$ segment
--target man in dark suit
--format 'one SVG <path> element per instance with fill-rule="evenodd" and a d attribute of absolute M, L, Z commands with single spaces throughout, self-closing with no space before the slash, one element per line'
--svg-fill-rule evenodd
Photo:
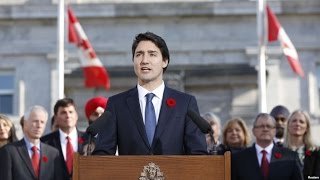
<path fill-rule="evenodd" d="M 264 113 L 260 113 L 256 118 L 254 122 L 253 133 L 256 138 L 256 142 L 253 146 L 233 155 L 232 162 L 232 180 L 301 180 L 303 179 L 298 157 L 297 153 L 290 150 L 289 149 L 276 146 L 273 142 L 273 139 L 275 135 L 275 121 L 271 115 Z"/>
<path fill-rule="evenodd" d="M 104 112 L 107 105 L 107 103 L 108 99 L 104 97 L 100 96 L 96 96 L 96 97 L 89 99 L 85 105 L 85 114 L 87 118 L 89 125 L 89 126 L 97 120 Z M 95 148 L 96 140 L 96 136 L 92 137 L 89 145 L 89 134 L 85 133 L 84 137 L 86 140 L 83 147 L 83 155 L 90 155 L 94 149 Z"/>
<path fill-rule="evenodd" d="M 136 35 L 132 48 L 132 52 L 134 68 L 135 73 L 138 79 L 137 86 L 132 89 L 109 98 L 107 108 L 112 114 L 111 118 L 107 120 L 102 130 L 98 133 L 97 144 L 93 154 L 103 155 L 108 154 L 114 155 L 118 147 L 118 155 L 171 155 L 194 154 L 207 154 L 205 136 L 186 114 L 188 110 L 199 112 L 196 100 L 193 96 L 171 89 L 164 84 L 163 75 L 169 63 L 169 51 L 165 42 L 161 37 L 149 32 Z"/>
<path fill-rule="evenodd" d="M 288 109 L 285 106 L 279 105 L 277 106 L 276 106 L 271 110 L 270 115 L 275 119 L 276 123 L 276 134 L 274 140 L 275 144 L 281 147 L 283 146 L 284 140 L 284 134 L 286 130 L 286 127 L 287 121 L 289 117 L 290 113 Z"/>
<path fill-rule="evenodd" d="M 58 125 L 59 129 L 41 138 L 41 141 L 54 147 L 58 149 L 60 153 L 60 163 L 63 168 L 63 172 L 64 178 L 62 179 L 72 179 L 72 175 L 73 153 L 78 151 L 81 155 L 83 151 L 83 141 L 82 137 L 84 133 L 77 130 L 76 125 L 78 120 L 78 116 L 76 110 L 76 106 L 74 102 L 71 98 L 65 98 L 57 101 L 54 107 L 54 115 Z"/>
<path fill-rule="evenodd" d="M 7 145 L 0 150 L 0 179 L 7 180 L 52 180 L 61 180 L 61 169 L 59 159 L 59 154 L 58 150 L 50 146 L 40 142 L 40 138 L 44 131 L 48 117 L 48 113 L 43 107 L 39 106 L 34 106 L 25 113 L 24 118 L 24 125 L 23 129 L 24 133 L 24 137 L 22 140 Z"/>

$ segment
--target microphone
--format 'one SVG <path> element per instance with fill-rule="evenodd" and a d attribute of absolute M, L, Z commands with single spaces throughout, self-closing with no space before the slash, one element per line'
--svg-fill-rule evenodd
<path fill-rule="evenodd" d="M 205 120 L 197 113 L 191 110 L 188 110 L 187 114 L 192 120 L 199 128 L 204 134 L 212 133 L 213 135 L 213 130 L 209 123 Z"/>
<path fill-rule="evenodd" d="M 112 114 L 108 111 L 106 111 L 97 119 L 86 129 L 86 133 L 89 135 L 88 138 L 87 155 L 90 156 L 91 154 L 91 141 L 92 137 L 97 135 L 100 130 L 104 127 L 104 125 L 109 118 L 110 120 L 110 118 Z"/>
<path fill-rule="evenodd" d="M 213 136 L 214 132 L 210 124 L 197 113 L 191 110 L 188 110 L 187 113 L 188 117 L 193 121 L 204 134 L 208 134 L 210 135 L 210 139 L 211 141 L 212 147 L 209 148 L 209 152 L 214 155 L 216 155 L 217 154 L 216 143 Z"/>
<path fill-rule="evenodd" d="M 110 118 L 112 114 L 108 111 L 106 111 L 95 121 L 86 129 L 86 133 L 90 135 L 91 136 L 96 136 L 101 129 L 102 128 L 103 128 L 106 121 Z"/>

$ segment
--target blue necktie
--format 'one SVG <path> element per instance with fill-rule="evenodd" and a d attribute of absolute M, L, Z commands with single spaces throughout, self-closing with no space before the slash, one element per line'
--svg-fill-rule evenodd
<path fill-rule="evenodd" d="M 152 144 L 152 143 L 155 131 L 156 125 L 156 119 L 154 107 L 152 101 L 152 100 L 155 95 L 153 93 L 149 93 L 147 94 L 146 95 L 146 100 L 145 117 L 145 127 L 149 143 L 150 147 Z"/>

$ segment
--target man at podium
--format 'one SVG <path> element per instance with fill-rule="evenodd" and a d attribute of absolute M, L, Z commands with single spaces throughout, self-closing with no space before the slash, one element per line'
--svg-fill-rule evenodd
<path fill-rule="evenodd" d="M 105 125 L 98 134 L 97 143 L 96 147 L 93 153 L 95 155 L 114 155 L 118 147 L 118 155 L 176 155 L 207 154 L 207 150 L 205 136 L 186 114 L 190 110 L 199 112 L 197 102 L 194 96 L 171 89 L 164 84 L 163 75 L 167 68 L 170 60 L 169 51 L 165 41 L 159 36 L 151 32 L 147 32 L 136 35 L 132 47 L 132 59 L 134 66 L 134 70 L 137 77 L 137 86 L 125 92 L 116 95 L 109 98 L 107 109 L 112 115 L 105 119 Z"/>

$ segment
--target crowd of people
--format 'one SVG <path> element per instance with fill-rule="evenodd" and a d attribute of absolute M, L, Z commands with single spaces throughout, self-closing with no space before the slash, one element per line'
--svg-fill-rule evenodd
<path fill-rule="evenodd" d="M 222 128 L 220 117 L 211 112 L 207 112 L 201 115 L 211 126 L 214 133 L 213 140 L 208 136 L 206 137 L 208 154 L 210 154 L 212 148 L 216 148 L 218 155 L 222 155 L 227 151 L 231 151 L 232 155 L 232 179 L 265 179 L 263 173 L 254 174 L 252 170 L 256 167 L 260 172 L 263 156 L 259 155 L 258 150 L 266 149 L 267 157 L 269 175 L 269 179 L 301 179 L 306 179 L 313 176 L 320 177 L 320 149 L 312 142 L 311 135 L 310 118 L 307 112 L 300 110 L 296 110 L 290 114 L 287 108 L 283 106 L 276 106 L 270 114 L 262 113 L 257 116 L 253 124 L 252 133 L 255 138 L 255 142 L 250 141 L 253 139 L 246 123 L 242 118 L 236 117 L 226 121 Z M 3 179 L 18 179 L 22 177 L 25 179 L 56 179 L 70 179 L 72 176 L 72 156 L 75 151 L 82 155 L 86 155 L 92 152 L 95 146 L 96 138 L 94 138 L 91 144 L 87 144 L 87 134 L 79 131 L 76 127 L 78 117 L 75 102 L 69 98 L 58 100 L 54 107 L 54 115 L 51 119 L 51 125 L 57 127 L 49 134 L 42 137 L 48 117 L 47 111 L 42 106 L 33 106 L 25 113 L 20 122 L 24 133 L 24 138 L 18 142 L 13 124 L 7 116 L 0 114 L 0 158 L 0 166 L 5 168 L 0 168 L 0 174 Z M 108 99 L 103 97 L 96 97 L 89 100 L 85 106 L 85 112 L 89 125 L 93 123 L 104 111 L 107 105 Z M 32 149 L 34 145 L 36 148 L 39 163 L 34 164 L 34 153 Z M 24 168 L 21 167 L 21 161 L 27 161 Z M 18 166 L 22 168 L 14 168 L 12 173 L 10 167 Z M 283 163 L 277 160 L 280 159 L 285 160 L 282 165 L 277 165 Z M 45 173 L 41 173 L 43 169 L 47 169 Z M 27 160 L 29 155 L 30 162 Z M 90 148 L 90 152 L 86 151 Z"/>
<path fill-rule="evenodd" d="M 232 155 L 232 180 L 279 179 L 307 179 L 320 177 L 320 148 L 313 143 L 311 133 L 310 118 L 307 112 L 300 110 L 296 110 L 290 114 L 286 107 L 280 105 L 273 108 L 270 114 L 264 113 L 258 114 L 253 124 L 252 133 L 256 142 L 251 142 L 251 135 L 245 122 L 240 118 L 232 118 L 226 122 L 222 131 L 222 135 L 220 135 L 220 130 L 216 128 L 220 126 L 220 119 L 211 112 L 204 113 L 202 116 L 212 127 L 214 131 L 215 142 L 220 142 L 218 137 L 222 137 L 222 142 L 212 145 L 212 141 L 207 139 L 208 147 L 217 149 L 219 155 L 223 155 L 227 151 L 231 151 Z M 263 174 L 262 165 L 263 153 L 261 156 L 261 150 L 266 150 L 267 172 Z M 208 154 L 213 151 L 208 150 Z M 259 170 L 257 174 L 255 169 Z M 280 158 L 283 162 L 279 162 Z"/>
<path fill-rule="evenodd" d="M 298 110 L 290 114 L 287 108 L 280 106 L 275 107 L 270 114 L 260 113 L 254 118 L 252 133 L 255 138 L 255 142 L 251 141 L 252 137 L 244 120 L 238 117 L 234 117 L 226 122 L 222 128 L 220 119 L 215 114 L 210 112 L 201 115 L 212 126 L 213 134 L 206 136 L 196 122 L 200 118 L 192 116 L 200 112 L 195 97 L 189 94 L 172 89 L 163 82 L 163 75 L 169 65 L 170 59 L 168 47 L 162 37 L 150 32 L 137 34 L 132 45 L 132 60 L 137 80 L 137 85 L 129 90 L 113 96 L 108 99 L 101 97 L 90 99 L 85 106 L 85 112 L 89 126 L 100 117 L 107 120 L 102 122 L 101 129 L 89 144 L 88 135 L 84 132 L 79 131 L 76 127 L 78 120 L 77 106 L 72 98 L 64 98 L 57 101 L 53 110 L 54 114 L 51 118 L 51 126 L 52 132 L 43 136 L 44 131 L 48 118 L 48 112 L 42 107 L 37 105 L 29 108 L 21 118 L 20 122 L 25 137 L 18 141 L 17 140 L 12 122 L 5 115 L 0 115 L 0 178 L 6 180 L 67 180 L 72 178 L 73 170 L 73 155 L 76 151 L 81 155 L 189 155 L 223 154 L 227 151 L 231 151 L 232 157 L 232 180 L 294 180 L 309 179 L 309 177 L 320 177 L 320 149 L 312 143 L 310 123 L 310 118 L 306 112 Z"/>
<path fill-rule="evenodd" d="M 78 115 L 75 102 L 70 98 L 64 98 L 57 101 L 54 107 L 54 114 L 51 120 L 51 128 L 52 132 L 44 136 L 43 135 L 48 119 L 48 112 L 44 107 L 36 105 L 29 108 L 21 118 L 20 121 L 24 136 L 21 140 L 17 140 L 15 132 L 15 128 L 11 120 L 6 116 L 0 113 L 0 178 L 6 180 L 18 180 L 22 179 L 29 180 L 37 179 L 52 180 L 67 180 L 72 178 L 73 155 L 75 151 L 82 155 L 88 155 L 87 150 L 93 151 L 95 142 L 94 138 L 88 145 L 88 135 L 83 132 L 79 131 L 76 127 L 78 119 Z M 86 115 L 89 124 L 93 123 L 104 111 L 108 99 L 100 96 L 91 99 L 86 103 L 85 110 Z"/>

